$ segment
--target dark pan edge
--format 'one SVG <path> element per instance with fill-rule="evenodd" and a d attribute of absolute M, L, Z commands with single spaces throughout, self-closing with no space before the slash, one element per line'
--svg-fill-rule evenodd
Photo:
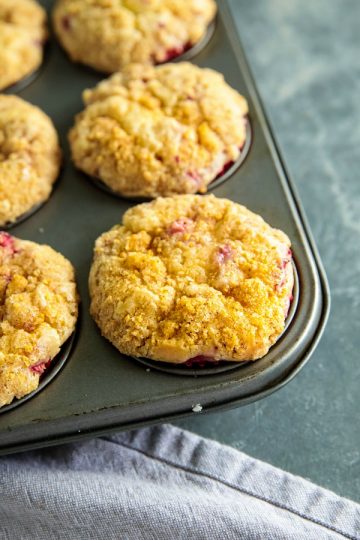
<path fill-rule="evenodd" d="M 36 80 L 40 73 L 42 69 L 42 66 L 44 62 L 44 59 L 42 63 L 36 70 L 32 72 L 28 75 L 24 77 L 20 80 L 7 87 L 3 90 L 2 91 L 3 94 L 10 95 L 17 94 L 19 93 L 30 85 Z"/>
<path fill-rule="evenodd" d="M 8 412 L 22 405 L 35 396 L 49 384 L 56 376 L 63 367 L 68 359 L 73 348 L 75 342 L 77 329 L 75 329 L 73 333 L 61 347 L 60 351 L 52 361 L 50 366 L 41 378 L 39 386 L 32 392 L 19 399 L 14 398 L 14 399 L 11 403 L 0 408 L 0 414 Z"/>

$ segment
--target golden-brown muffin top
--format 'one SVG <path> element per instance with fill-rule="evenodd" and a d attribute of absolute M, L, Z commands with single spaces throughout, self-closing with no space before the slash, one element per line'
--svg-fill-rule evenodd
<path fill-rule="evenodd" d="M 153 202 L 136 206 L 126 212 L 122 224 L 103 234 L 96 242 L 93 265 L 90 274 L 91 312 L 102 332 L 122 353 L 175 363 L 181 363 L 198 356 L 204 356 L 214 360 L 226 359 L 235 361 L 252 360 L 263 356 L 282 333 L 289 306 L 293 284 L 293 273 L 289 238 L 282 232 L 272 228 L 259 216 L 231 201 L 210 196 L 183 195 L 170 198 L 160 198 Z"/>
<path fill-rule="evenodd" d="M 74 270 L 70 262 L 50 247 L 19 239 L 0 231 L 0 406 L 11 402 L 15 396 L 19 398 L 35 389 L 39 383 L 39 377 L 49 363 L 58 353 L 62 345 L 74 330 L 77 317 L 77 297 Z"/>

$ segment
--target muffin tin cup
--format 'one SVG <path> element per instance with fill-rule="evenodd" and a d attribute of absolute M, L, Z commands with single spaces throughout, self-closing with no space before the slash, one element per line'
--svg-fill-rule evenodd
<path fill-rule="evenodd" d="M 41 66 L 35 70 L 18 81 L 10 85 L 1 91 L 1 93 L 8 94 L 15 94 L 19 93 L 25 89 L 35 81 L 41 72 L 42 70 L 42 64 Z"/>
<path fill-rule="evenodd" d="M 223 73 L 227 82 L 245 96 L 249 103 L 252 137 L 246 160 L 211 189 L 214 195 L 240 203 L 259 214 L 271 225 L 284 231 L 291 238 L 296 268 L 295 298 L 287 318 L 287 328 L 265 356 L 255 361 L 214 366 L 209 370 L 180 367 L 181 376 L 159 369 L 160 362 L 150 367 L 122 354 L 103 337 L 89 314 L 88 276 L 95 241 L 102 233 L 121 221 L 123 215 L 135 202 L 108 195 L 84 179 L 84 175 L 72 166 L 66 139 L 76 114 L 82 109 L 81 94 L 84 89 L 95 86 L 104 76 L 71 63 L 59 47 L 51 46 L 50 56 L 40 77 L 22 91 L 21 97 L 41 107 L 53 120 L 58 130 L 65 153 L 65 164 L 59 185 L 47 203 L 27 220 L 14 226 L 11 233 L 21 238 L 48 244 L 68 258 L 76 267 L 78 288 L 82 301 L 81 327 L 77 333 L 77 340 L 64 369 L 32 399 L 28 397 L 22 406 L 2 410 L 0 417 L 0 454 L 8 453 L 131 428 L 193 414 L 193 405 L 202 404 L 194 410 L 204 412 L 240 406 L 262 398 L 280 388 L 294 377 L 307 362 L 319 341 L 329 313 L 330 299 L 326 277 L 294 187 L 289 177 L 263 110 L 225 0 L 218 0 L 219 11 L 213 37 L 191 61 L 203 67 L 210 67 Z M 49 0 L 42 0 L 49 11 L 54 3 Z M 168 366 L 174 370 L 180 366 Z"/>

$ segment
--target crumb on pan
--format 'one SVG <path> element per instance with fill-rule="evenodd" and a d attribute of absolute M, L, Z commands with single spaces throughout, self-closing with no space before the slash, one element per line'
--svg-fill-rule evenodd
<path fill-rule="evenodd" d="M 202 412 L 203 408 L 201 404 L 195 404 L 197 405 L 193 405 L 192 410 L 193 412 L 198 413 Z"/>

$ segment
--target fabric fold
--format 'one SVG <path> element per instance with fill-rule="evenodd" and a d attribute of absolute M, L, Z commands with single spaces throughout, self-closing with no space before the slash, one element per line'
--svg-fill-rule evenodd
<path fill-rule="evenodd" d="M 120 539 L 244 539 L 248 540 L 269 539 L 360 539 L 360 506 L 318 486 L 248 456 L 236 450 L 168 425 L 162 425 L 77 443 L 0 458 L 0 538 L 6 540 L 21 539 L 86 539 L 97 538 Z"/>

